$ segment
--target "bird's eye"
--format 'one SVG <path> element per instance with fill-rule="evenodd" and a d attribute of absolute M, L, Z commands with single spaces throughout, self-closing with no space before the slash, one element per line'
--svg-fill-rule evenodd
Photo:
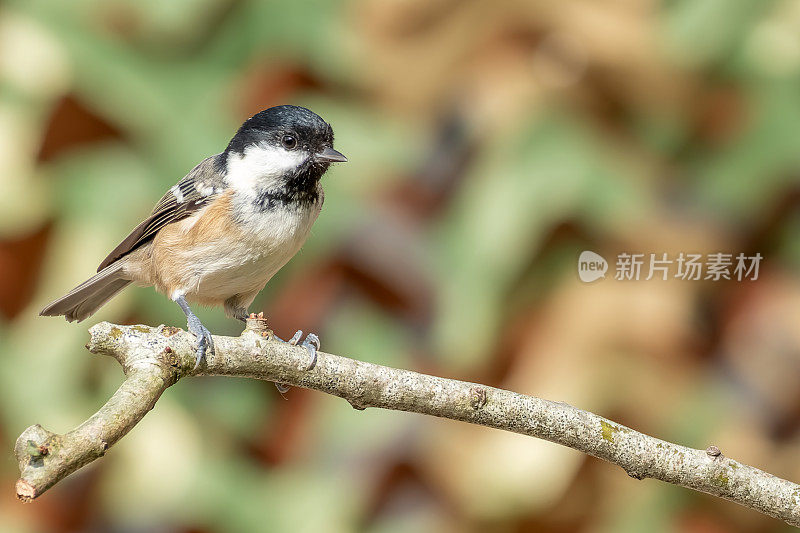
<path fill-rule="evenodd" d="M 290 149 L 294 149 L 297 145 L 297 140 L 294 136 L 290 135 L 284 135 L 282 139 L 282 143 L 285 148 Z"/>

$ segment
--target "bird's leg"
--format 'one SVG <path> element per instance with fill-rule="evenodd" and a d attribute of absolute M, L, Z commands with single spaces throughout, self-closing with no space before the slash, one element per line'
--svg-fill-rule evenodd
<path fill-rule="evenodd" d="M 189 331 L 195 335 L 198 341 L 198 346 L 196 354 L 196 358 L 195 369 L 199 366 L 205 355 L 207 349 L 214 351 L 213 339 L 209 330 L 203 325 L 199 319 L 191 310 L 184 296 L 182 295 L 173 299 L 181 307 L 187 318 L 187 326 Z"/>
<path fill-rule="evenodd" d="M 317 351 L 321 348 L 321 343 L 319 337 L 313 333 L 309 333 L 300 345 L 306 348 L 309 353 L 309 361 L 305 369 L 307 371 L 311 370 L 315 367 L 317 360 Z M 302 330 L 298 330 L 289 341 L 285 341 L 273 333 L 273 337 L 278 340 L 293 345 L 297 345 L 303 333 Z M 275 382 L 275 385 L 277 389 L 282 395 L 290 389 L 287 385 Z"/>
<path fill-rule="evenodd" d="M 225 308 L 228 315 L 246 322 L 247 318 L 263 318 L 263 313 L 255 314 L 248 314 L 246 307 L 242 306 L 237 295 L 225 301 Z M 313 369 L 317 361 L 317 352 L 320 348 L 320 341 L 317 335 L 310 333 L 300 345 L 306 348 L 309 353 L 309 361 L 306 366 L 306 370 Z M 292 345 L 298 345 L 303 332 L 299 329 L 288 343 Z M 287 393 L 289 387 L 280 383 L 275 383 L 276 387 L 281 394 Z M 282 342 L 287 342 L 280 338 L 272 332 L 272 336 L 276 339 Z"/>
<path fill-rule="evenodd" d="M 303 335 L 302 330 L 298 330 L 289 341 L 284 341 L 276 336 L 274 337 L 282 342 L 285 342 L 291 345 L 299 345 L 306 348 L 309 353 L 309 361 L 305 369 L 306 371 L 310 371 L 316 366 L 317 358 L 317 352 L 321 347 L 321 343 L 319 337 L 313 333 L 309 333 L 301 343 L 300 340 Z"/>

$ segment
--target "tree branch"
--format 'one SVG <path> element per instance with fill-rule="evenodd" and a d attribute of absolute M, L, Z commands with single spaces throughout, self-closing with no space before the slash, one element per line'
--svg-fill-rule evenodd
<path fill-rule="evenodd" d="M 174 327 L 119 326 L 103 322 L 90 329 L 89 351 L 115 357 L 122 366 L 127 378 L 107 403 L 82 425 L 61 436 L 34 424 L 23 432 L 14 447 L 22 475 L 16 485 L 18 499 L 30 502 L 72 472 L 104 455 L 107 449 L 129 432 L 154 405 L 164 390 L 184 377 L 205 375 L 248 377 L 317 390 L 346 399 L 356 409 L 374 407 L 413 412 L 477 424 L 545 439 L 617 464 L 635 479 L 650 477 L 727 499 L 800 527 L 800 486 L 724 456 L 714 445 L 702 451 L 656 439 L 569 405 L 476 384 L 442 378 L 387 367 L 320 352 L 315 369 L 304 371 L 308 356 L 307 350 L 275 340 L 262 319 L 250 319 L 241 337 L 214 337 L 215 350 L 199 368 L 194 370 L 194 336 Z"/>

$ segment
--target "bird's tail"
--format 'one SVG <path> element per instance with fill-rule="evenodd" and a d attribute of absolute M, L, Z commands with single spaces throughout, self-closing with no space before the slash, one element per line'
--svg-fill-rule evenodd
<path fill-rule="evenodd" d="M 131 280 L 125 278 L 121 262 L 117 261 L 103 269 L 92 277 L 76 287 L 64 296 L 49 304 L 40 312 L 40 316 L 64 316 L 68 322 L 81 321 L 91 316 L 114 296 L 129 284 Z"/>

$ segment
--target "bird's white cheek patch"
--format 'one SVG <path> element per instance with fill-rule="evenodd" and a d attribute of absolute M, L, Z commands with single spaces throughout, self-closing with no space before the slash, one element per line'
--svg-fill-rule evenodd
<path fill-rule="evenodd" d="M 233 154 L 229 157 L 227 179 L 231 187 L 242 192 L 253 193 L 257 190 L 269 189 L 282 185 L 283 175 L 301 165 L 309 155 L 299 150 L 293 151 L 282 148 L 264 144 L 250 145 L 245 149 L 243 155 Z"/>

